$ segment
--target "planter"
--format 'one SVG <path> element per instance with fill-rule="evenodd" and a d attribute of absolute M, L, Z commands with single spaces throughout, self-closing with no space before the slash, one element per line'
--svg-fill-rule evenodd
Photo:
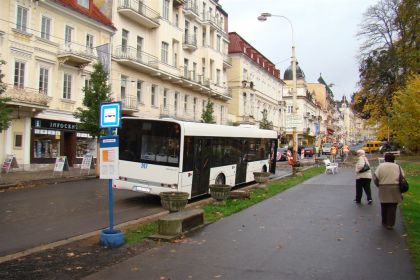
<path fill-rule="evenodd" d="M 209 186 L 211 197 L 217 201 L 218 202 L 223 202 L 228 198 L 230 193 L 231 187 L 230 185 L 218 184 L 213 184 Z"/>
<path fill-rule="evenodd" d="M 161 192 L 160 195 L 161 200 L 161 204 L 164 209 L 169 211 L 172 212 L 177 212 L 184 208 L 187 205 L 188 201 L 189 194 L 186 192 L 180 192 L 170 191 L 168 192 Z"/>
<path fill-rule="evenodd" d="M 270 173 L 266 172 L 254 172 L 254 178 L 256 182 L 260 184 L 261 187 L 265 186 L 265 184 L 268 180 L 270 175 Z"/>

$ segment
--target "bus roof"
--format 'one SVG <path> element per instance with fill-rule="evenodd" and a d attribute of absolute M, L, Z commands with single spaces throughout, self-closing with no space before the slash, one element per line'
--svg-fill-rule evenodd
<path fill-rule="evenodd" d="M 233 126 L 213 124 L 193 122 L 181 121 L 173 119 L 168 118 L 164 119 L 148 119 L 132 117 L 124 117 L 122 118 L 133 119 L 146 120 L 178 123 L 183 129 L 184 135 L 189 136 L 206 136 L 229 137 L 234 137 L 257 138 L 277 138 L 277 132 L 273 130 L 268 130 L 251 127 Z"/>

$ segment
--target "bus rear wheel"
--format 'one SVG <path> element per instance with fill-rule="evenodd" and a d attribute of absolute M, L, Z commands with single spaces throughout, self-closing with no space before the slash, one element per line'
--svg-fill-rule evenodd
<path fill-rule="evenodd" d="M 225 178 L 224 174 L 220 173 L 222 174 L 220 174 L 216 177 L 215 184 L 222 185 L 224 185 L 226 181 L 225 182 Z"/>

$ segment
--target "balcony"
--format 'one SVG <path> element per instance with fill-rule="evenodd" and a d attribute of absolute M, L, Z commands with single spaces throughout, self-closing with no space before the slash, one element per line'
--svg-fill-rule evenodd
<path fill-rule="evenodd" d="M 184 6 L 184 13 L 185 17 L 192 19 L 195 19 L 199 17 L 199 10 L 197 4 L 194 4 L 192 0 L 188 0 L 186 4 Z"/>
<path fill-rule="evenodd" d="M 231 68 L 232 66 L 232 58 L 225 54 L 223 56 L 223 67 L 224 69 Z"/>
<path fill-rule="evenodd" d="M 90 63 L 94 61 L 97 57 L 95 49 L 91 48 L 84 47 L 70 42 L 60 46 L 57 56 L 59 63 L 68 65 L 80 68 L 83 68 Z"/>
<path fill-rule="evenodd" d="M 222 23 L 219 19 L 207 12 L 208 13 L 203 13 L 203 24 L 209 25 L 210 27 L 210 29 L 214 30 L 218 29 L 222 31 L 224 31 L 224 29 L 222 25 Z"/>
<path fill-rule="evenodd" d="M 156 73 L 158 70 L 158 66 L 159 61 L 157 57 L 147 53 L 138 50 L 137 48 L 125 46 L 117 46 L 114 51 L 113 55 L 113 59 L 119 63 L 134 69 L 150 73 Z"/>
<path fill-rule="evenodd" d="M 117 11 L 122 15 L 143 26 L 151 29 L 156 28 L 160 26 L 159 20 L 160 14 L 139 1 L 137 0 L 119 0 L 118 2 Z"/>
<path fill-rule="evenodd" d="M 197 48 L 197 43 L 196 36 L 194 35 L 190 36 L 188 35 L 184 35 L 183 40 L 183 49 L 186 50 L 191 51 L 195 51 Z"/>
<path fill-rule="evenodd" d="M 46 94 L 35 89 L 27 88 L 21 88 L 10 86 L 6 90 L 2 95 L 2 97 L 11 99 L 6 103 L 9 105 L 13 105 L 21 107 L 25 107 L 39 110 L 48 109 L 48 105 L 50 98 Z"/>
<path fill-rule="evenodd" d="M 122 112 L 127 114 L 131 114 L 138 111 L 138 104 L 137 97 L 135 96 L 127 96 L 123 97 L 120 97 L 118 101 L 121 101 L 122 107 Z"/>

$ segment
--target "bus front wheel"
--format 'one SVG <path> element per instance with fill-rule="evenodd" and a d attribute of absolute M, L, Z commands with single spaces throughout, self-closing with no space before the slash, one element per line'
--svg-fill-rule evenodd
<path fill-rule="evenodd" d="M 218 175 L 215 181 L 215 184 L 224 185 L 225 183 L 225 178 L 224 173 L 223 175 L 222 173 Z"/>

